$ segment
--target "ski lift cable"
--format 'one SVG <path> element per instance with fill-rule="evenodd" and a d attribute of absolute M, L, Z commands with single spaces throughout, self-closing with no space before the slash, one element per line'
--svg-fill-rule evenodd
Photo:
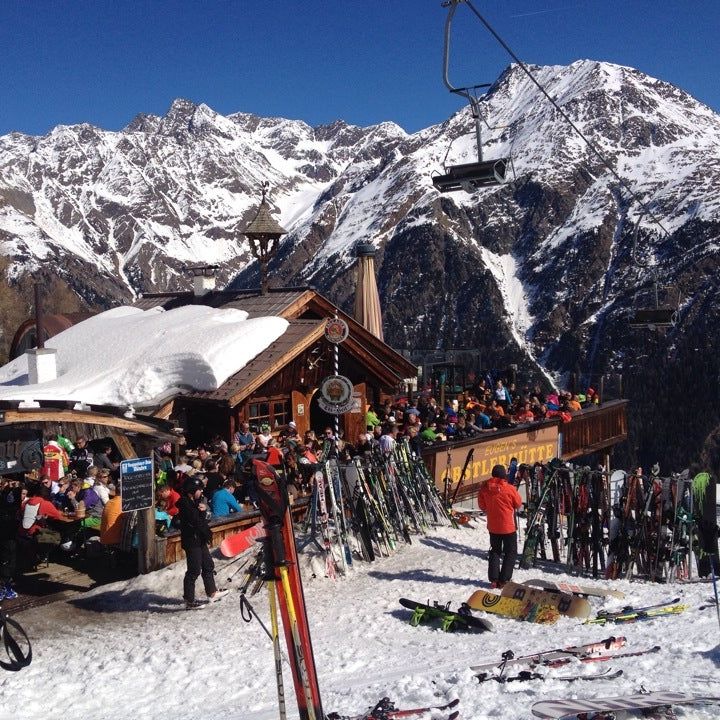
<path fill-rule="evenodd" d="M 447 0 L 441 5 L 450 7 L 449 17 L 453 14 L 458 4 L 463 1 L 473 13 L 540 91 L 592 152 L 603 164 L 620 184 L 632 197 L 659 228 L 669 237 L 670 233 L 663 224 L 611 165 L 611 164 L 594 144 L 582 131 L 535 77 L 526 65 L 508 45 L 474 6 L 470 0 Z M 446 40 L 445 83 L 454 93 L 463 89 L 453 89 L 447 79 L 447 51 L 449 43 L 448 34 L 448 27 L 446 22 Z M 465 94 L 473 105 L 469 96 Z"/>
<path fill-rule="evenodd" d="M 648 263 L 642 264 L 637 257 L 637 243 L 638 233 L 642 220 L 646 213 L 646 210 L 643 206 L 642 212 L 639 217 L 634 228 L 631 251 L 631 258 L 636 267 L 653 270 L 653 275 L 656 276 L 656 267 Z"/>

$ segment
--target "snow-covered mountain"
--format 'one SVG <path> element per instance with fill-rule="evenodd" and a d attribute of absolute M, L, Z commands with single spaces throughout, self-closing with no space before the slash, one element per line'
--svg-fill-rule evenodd
<path fill-rule="evenodd" d="M 391 122 L 360 129 L 341 122 L 313 128 L 302 122 L 240 113 L 224 117 L 204 106 L 177 99 L 164 117 L 140 115 L 121 132 L 108 132 L 86 125 L 60 126 L 42 138 L 13 134 L 0 138 L 0 253 L 11 258 L 10 276 L 16 283 L 29 272 L 58 274 L 88 305 L 103 306 L 139 292 L 189 286 L 182 268 L 202 261 L 222 265 L 222 280 L 243 284 L 257 280 L 247 244 L 240 233 L 258 202 L 260 183 L 268 180 L 280 223 L 289 230 L 273 267 L 275 284 L 312 283 L 346 308 L 352 300 L 353 245 L 361 239 L 375 244 L 387 340 L 398 349 L 478 348 L 490 367 L 512 362 L 588 376 L 619 369 L 634 385 L 627 388 L 653 452 L 668 449 L 647 414 L 673 415 L 690 392 L 698 413 L 683 420 L 696 438 L 672 461 L 686 462 L 699 452 L 699 444 L 720 421 L 716 390 L 720 368 L 718 340 L 718 241 L 720 237 L 720 116 L 675 87 L 627 67 L 580 60 L 569 66 L 532 67 L 536 78 L 662 223 L 660 230 L 517 65 L 508 67 L 483 99 L 485 158 L 512 157 L 513 181 L 499 187 L 441 197 L 430 181 L 448 165 L 475 160 L 473 124 L 467 107 L 443 123 L 410 135 Z M 640 292 L 652 289 L 653 276 L 680 289 L 682 301 L 677 326 L 664 335 L 630 331 L 626 323 Z M 635 236 L 637 263 L 630 257 Z"/>

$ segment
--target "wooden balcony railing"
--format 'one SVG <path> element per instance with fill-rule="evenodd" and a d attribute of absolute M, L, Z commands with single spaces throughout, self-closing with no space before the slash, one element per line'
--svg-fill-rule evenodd
<path fill-rule="evenodd" d="M 568 460 L 611 447 L 627 439 L 627 419 L 626 410 L 628 400 L 618 400 L 605 403 L 596 407 L 586 409 L 573 415 L 572 421 L 561 425 L 561 439 L 560 443 L 562 459 Z"/>

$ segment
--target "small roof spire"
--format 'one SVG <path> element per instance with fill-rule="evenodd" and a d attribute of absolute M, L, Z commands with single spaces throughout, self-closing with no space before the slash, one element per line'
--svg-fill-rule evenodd
<path fill-rule="evenodd" d="M 255 217 L 242 233 L 248 238 L 253 256 L 257 259 L 259 263 L 261 286 L 261 293 L 265 295 L 268 291 L 268 263 L 275 255 L 280 237 L 288 232 L 272 217 L 267 199 L 268 182 L 263 182 L 262 187 L 262 198 Z"/>
<path fill-rule="evenodd" d="M 255 217 L 244 230 L 242 234 L 249 235 L 282 235 L 288 232 L 272 217 L 269 204 L 267 200 L 267 195 L 269 184 L 265 181 L 262 185 L 262 198 Z"/>

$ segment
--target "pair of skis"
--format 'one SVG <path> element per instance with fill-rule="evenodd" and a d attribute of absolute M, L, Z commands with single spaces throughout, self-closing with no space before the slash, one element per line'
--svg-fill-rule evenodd
<path fill-rule="evenodd" d="M 499 683 L 505 683 L 517 681 L 545 680 L 549 679 L 568 682 L 582 681 L 605 680 L 617 679 L 623 675 L 623 670 L 613 671 L 609 669 L 590 675 L 579 674 L 560 676 L 551 676 L 533 671 L 527 670 L 519 672 L 517 675 L 494 675 L 490 673 L 477 674 L 478 681 L 481 683 L 489 680 L 493 680 Z"/>
<path fill-rule="evenodd" d="M 595 618 L 586 620 L 584 624 L 599 624 L 604 625 L 610 622 L 619 624 L 622 623 L 628 623 L 679 614 L 685 611 L 689 606 L 680 603 L 679 597 L 672 600 L 636 608 L 630 606 L 618 611 L 609 612 L 607 611 L 600 611 Z"/>
<path fill-rule="evenodd" d="M 397 709 L 394 704 L 389 698 L 385 697 L 380 700 L 376 705 L 365 713 L 353 716 L 347 716 L 336 713 L 331 713 L 327 716 L 327 720 L 399 720 L 429 713 L 433 713 L 435 717 L 438 712 L 446 712 L 445 720 L 456 720 L 459 716 L 459 711 L 454 709 L 459 705 L 459 700 L 456 699 L 446 704 L 423 707 L 408 709 Z"/>
<path fill-rule="evenodd" d="M 553 668 L 563 666 L 574 661 L 585 663 L 606 661 L 654 653 L 660 651 L 660 645 L 643 650 L 619 653 L 615 651 L 624 649 L 627 641 L 625 637 L 611 636 L 602 640 L 582 645 L 559 648 L 523 656 L 516 657 L 511 650 L 504 653 L 500 662 L 492 662 L 470 667 L 476 673 L 479 681 L 495 680 L 499 682 L 506 682 L 520 680 L 546 679 L 546 676 L 532 671 L 540 667 Z M 576 680 L 609 679 L 619 675 L 608 670 L 596 675 L 581 675 L 563 676 L 552 679 L 571 681 Z M 508 667 L 524 667 L 529 669 L 511 677 L 505 674 Z"/>
<path fill-rule="evenodd" d="M 259 460 L 253 460 L 253 467 L 257 480 L 257 495 L 267 537 L 264 541 L 265 560 L 267 564 L 267 577 L 271 591 L 271 614 L 276 594 L 289 657 L 300 720 L 324 720 L 317 675 L 301 580 L 298 567 L 297 554 L 286 489 L 274 468 L 267 463 Z M 273 622 L 271 617 L 278 696 L 281 718 L 285 713 L 285 702 L 279 643 L 279 629 L 276 616 Z"/>

